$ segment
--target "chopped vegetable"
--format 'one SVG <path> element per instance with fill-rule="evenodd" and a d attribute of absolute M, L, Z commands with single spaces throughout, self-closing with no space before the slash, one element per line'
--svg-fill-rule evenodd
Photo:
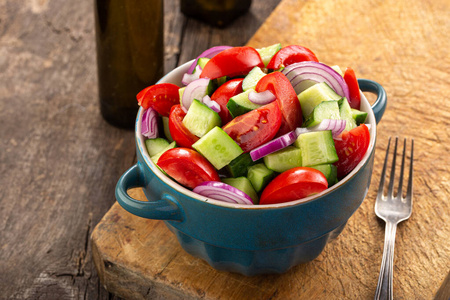
<path fill-rule="evenodd" d="M 159 136 L 158 131 L 158 114 L 155 110 L 150 107 L 144 112 L 144 113 L 142 117 L 141 132 L 142 135 L 148 138 L 156 138 Z"/>
<path fill-rule="evenodd" d="M 252 199 L 246 194 L 240 190 L 232 186 L 222 182 L 211 181 L 207 182 L 204 182 L 196 186 L 193 191 L 199 194 L 212 199 L 231 203 L 252 205 L 253 203 Z"/>
<path fill-rule="evenodd" d="M 311 81 L 317 83 L 322 82 L 326 82 L 336 93 L 345 98 L 349 99 L 349 94 L 348 87 L 346 83 L 340 74 L 330 67 L 322 63 L 311 61 L 304 61 L 306 62 L 301 62 L 290 65 L 281 71 L 290 81 L 295 90 L 297 94 L 304 90 L 304 85 L 302 84 L 306 81 Z"/>

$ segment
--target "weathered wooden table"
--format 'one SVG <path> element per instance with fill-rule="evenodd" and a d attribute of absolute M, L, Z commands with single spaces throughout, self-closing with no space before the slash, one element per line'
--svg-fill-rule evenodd
<path fill-rule="evenodd" d="M 137 218 L 122 210 L 114 201 L 114 187 L 120 175 L 135 162 L 133 133 L 111 127 L 100 118 L 97 98 L 92 1 L 29 1 L 25 3 L 11 0 L 2 0 L 0 4 L 0 160 L 0 233 L 0 298 L 25 299 L 111 298 L 103 285 L 112 293 L 126 298 L 169 299 L 203 298 L 210 299 L 372 299 L 376 285 L 383 246 L 384 224 L 375 217 L 373 208 L 383 155 L 389 136 L 415 138 L 415 200 L 412 218 L 400 225 L 397 232 L 394 275 L 394 296 L 399 299 L 448 299 L 450 294 L 449 272 L 450 261 L 449 204 L 450 188 L 449 179 L 450 105 L 446 98 L 450 95 L 449 69 L 450 5 L 447 0 L 426 1 L 416 0 L 358 1 L 342 0 L 306 1 L 284 0 L 266 20 L 267 16 L 278 1 L 254 1 L 251 13 L 224 30 L 214 29 L 180 15 L 176 1 L 166 1 L 167 21 L 166 71 L 194 57 L 208 47 L 221 44 L 263 46 L 277 42 L 309 46 L 324 63 L 353 67 L 359 77 L 375 80 L 384 86 L 388 95 L 388 107 L 380 124 L 372 185 L 366 199 L 337 240 L 330 244 L 315 261 L 294 268 L 284 275 L 248 277 L 213 270 L 205 263 L 185 253 L 162 222 Z M 98 264 L 99 272 L 94 268 L 91 252 Z M 251 34 L 264 23 L 250 40 Z"/>
<path fill-rule="evenodd" d="M 98 102 L 93 1 L 32 0 L 28 1 L 0 0 L 0 233 L 0 299 L 111 299 L 115 297 L 107 292 L 100 283 L 92 261 L 90 236 L 95 226 L 115 202 L 114 189 L 118 178 L 135 160 L 133 132 L 115 128 L 106 123 L 100 116 Z M 166 40 L 165 71 L 170 70 L 212 46 L 226 44 L 237 46 L 245 44 L 276 6 L 280 0 L 255 0 L 250 12 L 224 29 L 216 29 L 195 20 L 184 17 L 179 11 L 179 0 L 165 0 L 165 34 Z"/>

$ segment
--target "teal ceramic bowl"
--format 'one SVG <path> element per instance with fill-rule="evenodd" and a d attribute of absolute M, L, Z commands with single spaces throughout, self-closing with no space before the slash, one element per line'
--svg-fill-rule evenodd
<path fill-rule="evenodd" d="M 371 106 L 362 93 L 361 110 L 368 112 L 367 124 L 370 124 L 371 138 L 369 148 L 363 159 L 353 171 L 337 184 L 319 194 L 299 200 L 280 204 L 251 206 L 227 203 L 207 198 L 192 192 L 164 175 L 154 164 L 147 153 L 140 126 L 143 110 L 139 110 L 136 121 L 135 136 L 138 162 L 123 174 L 116 185 L 116 197 L 121 206 L 132 214 L 144 218 L 164 220 L 165 224 L 174 234 L 185 251 L 208 262 L 215 269 L 250 275 L 285 272 L 294 266 L 314 260 L 322 251 L 328 242 L 337 237 L 346 225 L 347 221 L 362 203 L 368 191 L 372 172 L 377 132 L 376 125 L 383 115 L 387 101 L 385 91 L 377 82 L 361 79 L 359 83 L 362 90 L 377 94 L 377 101 Z M 180 85 L 182 76 L 192 62 L 188 62 L 163 77 L 159 82 L 168 82 Z M 127 190 L 134 187 L 142 187 L 149 202 L 139 201 L 127 195 Z"/>

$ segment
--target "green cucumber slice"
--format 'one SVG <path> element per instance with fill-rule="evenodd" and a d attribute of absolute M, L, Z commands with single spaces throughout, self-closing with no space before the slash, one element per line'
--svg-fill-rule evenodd
<path fill-rule="evenodd" d="M 355 120 L 357 126 L 361 124 L 365 123 L 365 121 L 367 117 L 368 113 L 355 109 L 352 108 L 351 110 L 353 119 Z"/>
<path fill-rule="evenodd" d="M 203 136 L 212 129 L 217 126 L 221 126 L 221 119 L 217 112 L 214 111 L 210 108 L 198 100 L 194 99 L 187 112 L 182 122 L 185 127 L 193 134 L 199 137 Z"/>
<path fill-rule="evenodd" d="M 236 95 L 230 98 L 227 104 L 227 107 L 229 111 L 233 118 L 246 113 L 261 106 L 252 102 L 248 99 L 248 94 L 254 90 L 251 89 Z"/>
<path fill-rule="evenodd" d="M 331 164 L 324 164 L 320 165 L 311 166 L 312 169 L 313 168 L 322 172 L 327 179 L 328 185 L 328 187 L 330 187 L 336 183 L 338 182 L 337 175 L 337 168 L 335 165 Z"/>
<path fill-rule="evenodd" d="M 145 140 L 145 145 L 148 153 L 150 157 L 151 157 L 157 154 L 165 149 L 169 144 L 168 140 L 167 140 L 163 138 L 152 138 L 154 139 L 149 139 Z"/>
<path fill-rule="evenodd" d="M 310 127 L 318 125 L 319 123 L 325 119 L 330 119 L 339 120 L 340 118 L 340 112 L 339 108 L 338 101 L 323 101 L 316 106 L 313 111 L 308 117 L 305 122 L 304 121 L 303 127 Z"/>
<path fill-rule="evenodd" d="M 303 117 L 306 119 L 312 113 L 314 108 L 320 103 L 324 101 L 333 101 L 340 100 L 342 97 L 335 92 L 327 83 L 323 82 L 321 83 L 317 83 L 298 94 L 298 99 L 301 105 Z"/>
<path fill-rule="evenodd" d="M 201 57 L 203 58 L 199 58 L 197 62 L 198 67 L 199 66 L 203 69 L 205 66 L 207 62 L 209 62 L 210 59 L 209 58 Z"/>
<path fill-rule="evenodd" d="M 231 161 L 244 152 L 237 143 L 224 131 L 219 127 L 216 126 L 202 137 L 196 142 L 191 146 L 201 154 L 218 170 L 229 164 Z"/>
<path fill-rule="evenodd" d="M 180 103 L 182 106 L 182 97 L 184 92 L 186 88 L 186 86 L 179 88 L 178 93 L 179 91 L 179 97 Z"/>
<path fill-rule="evenodd" d="M 269 46 L 260 49 L 256 49 L 257 52 L 259 53 L 262 60 L 266 68 L 274 55 L 282 48 L 280 43 Z"/>
<path fill-rule="evenodd" d="M 302 166 L 302 157 L 300 149 L 292 146 L 288 146 L 278 151 L 265 156 L 263 159 L 266 167 L 272 170 L 280 173 L 288 170 L 292 168 Z"/>
<path fill-rule="evenodd" d="M 268 169 L 264 163 L 259 163 L 249 167 L 248 170 L 247 176 L 256 192 L 260 192 L 270 181 L 274 176 L 274 174 L 275 174 L 273 170 Z"/>
<path fill-rule="evenodd" d="M 233 177 L 247 176 L 247 169 L 255 163 L 252 159 L 249 153 L 243 153 L 231 161 L 226 167 L 228 173 Z"/>
<path fill-rule="evenodd" d="M 173 138 L 171 136 L 169 128 L 169 117 L 163 116 L 162 115 L 163 130 L 166 138 L 169 142 L 173 142 Z"/>
<path fill-rule="evenodd" d="M 331 130 L 324 131 L 319 131 L 311 132 L 300 134 L 293 145 L 301 149 L 302 166 L 310 167 L 311 166 L 323 164 L 331 164 L 337 161 L 338 159 Z"/>
<path fill-rule="evenodd" d="M 174 141 L 166 146 L 166 147 L 156 154 L 150 157 L 153 162 L 157 165 L 157 163 L 161 155 L 168 150 L 176 147 L 176 142 Z M 165 173 L 164 170 L 163 172 Z M 161 168 L 160 170 L 162 170 Z M 159 169 L 159 166 L 158 167 Z"/>
<path fill-rule="evenodd" d="M 254 67 L 248 74 L 244 79 L 242 83 L 242 88 L 244 92 L 248 90 L 254 90 L 259 80 L 266 75 L 259 67 Z"/>
<path fill-rule="evenodd" d="M 356 122 L 352 115 L 351 107 L 350 106 L 346 98 L 342 98 L 339 102 L 340 118 L 341 119 L 346 121 L 346 126 L 344 130 L 350 130 L 356 127 Z"/>
<path fill-rule="evenodd" d="M 223 182 L 232 186 L 240 190 L 249 196 L 252 200 L 254 204 L 258 204 L 259 202 L 259 198 L 249 179 L 245 177 L 240 177 L 236 178 L 223 178 L 222 181 Z"/>

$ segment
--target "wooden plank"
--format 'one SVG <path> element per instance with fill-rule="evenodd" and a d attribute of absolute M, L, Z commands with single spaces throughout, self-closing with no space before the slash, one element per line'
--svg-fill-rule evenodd
<path fill-rule="evenodd" d="M 90 236 L 95 226 L 113 205 L 115 184 L 122 173 L 135 162 L 134 133 L 109 126 L 101 117 L 98 108 L 97 79 L 93 9 L 93 1 L 64 1 L 54 0 L 24 1 L 6 0 L 0 2 L 0 137 L 0 185 L 2 189 L 0 196 L 0 298 L 9 299 L 115 299 L 100 284 L 92 259 Z M 174 68 L 190 48 L 182 39 L 185 32 L 204 32 L 208 26 L 186 18 L 180 14 L 178 0 L 165 0 L 166 44 L 166 71 Z M 259 18 L 233 39 L 233 43 L 245 43 L 263 21 L 258 15 L 266 7 L 267 12 L 262 18 L 268 15 L 267 4 L 255 5 L 252 11 Z M 206 49 L 212 42 L 217 42 L 215 35 L 230 36 L 228 29 L 208 31 L 208 42 L 200 45 Z M 274 6 L 279 0 L 266 1 Z"/>
<path fill-rule="evenodd" d="M 394 296 L 399 299 L 430 299 L 439 292 L 439 297 L 448 290 L 445 280 L 450 262 L 449 215 L 449 155 L 449 135 L 450 103 L 444 99 L 450 94 L 447 71 L 450 66 L 448 51 L 449 22 L 447 17 L 450 10 L 447 1 L 400 1 L 389 0 L 382 3 L 375 1 L 306 1 L 284 0 L 247 44 L 257 47 L 265 46 L 278 42 L 285 44 L 301 44 L 313 49 L 322 62 L 343 66 L 352 66 L 359 77 L 375 80 L 385 87 L 389 98 L 388 108 L 378 128 L 379 133 L 372 184 L 367 197 L 361 207 L 350 219 L 346 228 L 338 239 L 327 246 L 322 254 L 313 262 L 298 266 L 284 275 L 246 277 L 241 275 L 215 271 L 204 262 L 185 253 L 162 222 L 137 218 L 124 211 L 118 204 L 114 205 L 93 233 L 95 259 L 106 288 L 120 295 L 140 299 L 161 295 L 168 298 L 245 299 L 365 299 L 373 297 L 383 250 L 384 224 L 375 216 L 373 209 L 384 153 L 389 135 L 415 139 L 415 200 L 412 218 L 400 225 L 397 232 L 394 275 Z M 125 275 L 136 277 L 127 284 Z"/>

